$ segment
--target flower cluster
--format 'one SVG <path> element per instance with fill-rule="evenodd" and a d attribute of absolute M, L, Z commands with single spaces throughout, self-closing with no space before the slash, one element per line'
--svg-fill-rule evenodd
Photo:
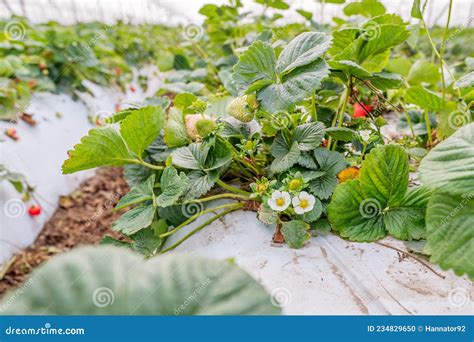
<path fill-rule="evenodd" d="M 275 190 L 272 194 L 267 203 L 272 210 L 281 212 L 287 210 L 291 203 L 296 214 L 301 215 L 314 209 L 314 205 L 316 200 L 314 196 L 310 194 L 305 191 L 302 191 L 297 195 L 292 198 L 289 192 L 283 191 Z"/>

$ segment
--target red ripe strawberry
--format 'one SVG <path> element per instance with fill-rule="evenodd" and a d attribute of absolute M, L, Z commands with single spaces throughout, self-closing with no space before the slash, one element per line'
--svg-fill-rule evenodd
<path fill-rule="evenodd" d="M 323 147 L 327 147 L 327 141 L 328 143 L 327 139 L 322 139 L 321 147 L 322 146 Z"/>
<path fill-rule="evenodd" d="M 366 109 L 369 113 L 372 109 L 370 105 L 363 104 L 366 110 L 364 110 L 364 108 L 359 103 L 355 103 L 354 106 L 353 118 L 358 118 L 365 117 L 367 116 Z"/>
<path fill-rule="evenodd" d="M 31 205 L 28 210 L 29 215 L 32 216 L 37 216 L 41 214 L 41 207 L 38 205 Z"/>
<path fill-rule="evenodd" d="M 132 85 L 130 87 L 130 91 L 133 93 L 137 92 L 136 91 L 136 87 Z"/>

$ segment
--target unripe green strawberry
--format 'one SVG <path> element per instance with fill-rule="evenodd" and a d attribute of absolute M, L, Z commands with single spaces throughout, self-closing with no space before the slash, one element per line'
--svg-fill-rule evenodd
<path fill-rule="evenodd" d="M 236 98 L 230 102 L 227 108 L 227 113 L 238 120 L 242 122 L 249 122 L 253 120 L 255 112 L 258 108 L 258 103 L 254 95 L 245 95 Z"/>
<path fill-rule="evenodd" d="M 206 115 L 200 114 L 190 114 L 185 116 L 185 121 L 186 131 L 191 140 L 195 141 L 200 140 L 206 137 L 217 128 L 217 124 L 211 118 Z"/>
<path fill-rule="evenodd" d="M 214 120 L 206 118 L 205 118 L 198 120 L 196 123 L 196 127 L 199 137 L 199 138 L 203 139 L 216 130 L 218 126 Z"/>

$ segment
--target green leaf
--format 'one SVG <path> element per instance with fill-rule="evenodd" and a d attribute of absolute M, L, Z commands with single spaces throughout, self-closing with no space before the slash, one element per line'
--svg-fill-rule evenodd
<path fill-rule="evenodd" d="M 164 140 L 166 144 L 170 147 L 178 147 L 183 146 L 191 142 L 186 131 L 186 129 L 183 116 L 180 110 L 175 107 L 171 107 L 166 116 L 164 126 Z"/>
<path fill-rule="evenodd" d="M 329 69 L 322 56 L 329 46 L 331 40 L 322 33 L 303 33 L 291 41 L 281 54 L 277 63 L 274 49 L 270 44 L 259 41 L 254 42 L 240 57 L 238 62 L 234 67 L 233 79 L 241 93 L 252 91 L 257 91 L 257 97 L 263 108 L 270 112 L 276 112 L 282 110 L 289 110 L 304 99 L 310 96 L 314 89 L 319 87 L 323 78 L 328 75 Z"/>
<path fill-rule="evenodd" d="M 214 145 L 205 142 L 201 143 L 194 143 L 184 147 L 179 148 L 172 152 L 171 155 L 172 161 L 175 166 L 186 169 L 208 171 L 217 169 L 227 165 L 232 159 L 232 154 L 230 148 L 224 143 L 220 141 L 216 141 Z"/>
<path fill-rule="evenodd" d="M 472 71 L 468 73 L 459 78 L 454 85 L 457 88 L 465 88 L 474 87 L 474 71 Z"/>
<path fill-rule="evenodd" d="M 131 151 L 140 158 L 145 149 L 154 141 L 159 134 L 163 126 L 163 111 L 161 107 L 157 106 L 151 106 L 149 107 L 145 107 L 134 111 L 124 119 L 121 121 L 120 132 L 123 139 Z"/>
<path fill-rule="evenodd" d="M 357 77 L 361 79 L 366 79 L 368 78 L 373 75 L 367 70 L 360 66 L 360 65 L 353 61 L 347 60 L 340 60 L 338 61 L 334 60 L 329 62 L 330 67 L 333 69 L 343 71 L 348 74 Z"/>
<path fill-rule="evenodd" d="M 155 212 L 155 208 L 151 205 L 140 205 L 128 211 L 124 214 L 116 221 L 112 225 L 112 229 L 120 232 L 126 235 L 130 235 L 144 228 L 148 227 L 152 223 Z"/>
<path fill-rule="evenodd" d="M 366 157 L 361 169 L 359 177 L 365 197 L 378 201 L 382 208 L 396 206 L 400 204 L 403 199 L 408 186 L 408 178 L 409 168 L 408 157 L 403 147 L 396 145 L 385 145 L 373 149 Z"/>
<path fill-rule="evenodd" d="M 260 220 L 263 224 L 268 225 L 276 224 L 278 219 L 278 213 L 270 208 L 266 203 L 262 203 L 264 204 L 261 204 L 258 210 L 258 215 L 257 215 L 259 222 Z"/>
<path fill-rule="evenodd" d="M 189 181 L 188 189 L 185 194 L 185 199 L 189 200 L 201 197 L 201 196 L 206 194 L 212 188 L 219 177 L 219 173 L 215 170 L 207 172 L 201 171 L 192 171 L 187 174 Z"/>
<path fill-rule="evenodd" d="M 309 240 L 311 236 L 308 231 L 310 227 L 307 223 L 299 220 L 292 220 L 294 221 L 282 222 L 281 231 L 285 239 L 286 244 L 291 248 L 300 248 Z"/>
<path fill-rule="evenodd" d="M 438 188 L 444 192 L 461 195 L 467 192 L 474 191 L 474 122 L 461 128 L 453 135 L 433 148 L 421 162 L 420 167 L 420 178 L 423 184 L 433 189 Z"/>
<path fill-rule="evenodd" d="M 136 204 L 141 203 L 148 200 L 152 200 L 154 195 L 153 190 L 154 185 L 155 181 L 155 175 L 153 174 L 144 182 L 134 187 L 124 196 L 120 200 L 115 207 L 116 211 L 117 210 Z"/>
<path fill-rule="evenodd" d="M 142 165 L 136 164 L 129 164 L 124 166 L 124 177 L 127 183 L 130 187 L 134 187 L 139 185 L 144 182 L 153 174 L 153 170 L 149 168 Z"/>
<path fill-rule="evenodd" d="M 162 244 L 163 240 L 156 235 L 154 229 L 150 228 L 144 229 L 141 230 L 131 236 L 133 240 L 132 249 L 146 257 L 155 255 L 159 248 Z M 160 221 L 156 221 L 152 223 L 157 223 Z M 161 233 L 165 233 L 165 231 Z M 168 227 L 167 225 L 164 226 Z M 161 220 L 163 222 L 165 221 Z"/>
<path fill-rule="evenodd" d="M 346 168 L 347 164 L 344 157 L 340 152 L 330 151 L 324 148 L 318 148 L 313 151 L 317 166 L 316 170 L 324 172 L 323 175 L 309 182 L 309 189 L 314 195 L 321 199 L 328 199 L 331 195 L 338 182 L 336 175 L 344 169 Z"/>
<path fill-rule="evenodd" d="M 325 172 L 329 175 L 336 175 L 344 169 L 346 168 L 347 164 L 344 157 L 341 153 L 333 151 L 329 151 L 326 149 L 321 147 L 314 150 L 314 156 L 317 163 L 320 169 Z"/>
<path fill-rule="evenodd" d="M 292 167 L 298 160 L 301 152 L 296 141 L 295 140 L 286 154 L 280 157 L 274 156 L 276 157 L 271 164 L 270 169 L 273 174 L 280 173 L 286 171 Z"/>
<path fill-rule="evenodd" d="M 294 141 L 298 142 L 298 146 L 301 151 L 307 151 L 312 150 L 320 146 L 322 139 L 324 136 L 324 125 L 320 122 L 312 122 L 297 126 L 294 131 L 292 137 Z"/>
<path fill-rule="evenodd" d="M 280 308 L 272 304 L 271 298 L 260 285 L 236 265 L 225 261 L 213 260 L 194 255 L 169 254 L 145 261 L 142 257 L 124 248 L 108 246 L 99 247 L 83 247 L 58 256 L 49 261 L 32 273 L 30 280 L 34 286 L 29 286 L 11 293 L 0 303 L 9 315 L 15 315 L 27 313 L 34 315 L 226 315 L 267 315 L 280 313 Z"/>
<path fill-rule="evenodd" d="M 238 62 L 234 67 L 234 72 L 233 79 L 240 91 L 244 91 L 254 83 L 254 82 L 262 80 L 276 80 L 276 74 L 275 72 L 276 62 L 275 52 L 270 44 L 260 41 L 255 41 L 240 57 Z"/>
<path fill-rule="evenodd" d="M 370 72 L 380 72 L 385 68 L 389 61 L 390 55 L 390 50 L 386 50 L 377 54 L 371 55 L 366 58 L 365 59 L 361 65 L 365 69 Z"/>
<path fill-rule="evenodd" d="M 385 13 L 385 8 L 383 4 L 376 0 L 363 0 L 360 2 L 356 2 L 350 3 L 344 7 L 343 11 L 346 16 L 361 15 L 367 17 L 371 17 L 383 14 Z"/>
<path fill-rule="evenodd" d="M 440 74 L 438 68 L 438 66 L 430 62 L 425 61 L 419 58 L 411 67 L 409 73 L 407 77 L 407 81 L 412 85 L 419 85 L 423 83 L 432 84 L 436 84 L 440 79 Z"/>
<path fill-rule="evenodd" d="M 118 133 L 112 127 L 103 127 L 101 128 L 95 128 L 90 130 L 87 136 L 83 137 L 80 143 L 75 146 L 73 150 L 68 151 L 69 158 L 63 163 L 62 170 L 63 174 L 67 174 L 102 166 L 120 166 L 131 162 L 133 158 L 124 142 Z"/>
<path fill-rule="evenodd" d="M 473 214 L 474 210 L 474 192 L 467 192 L 463 195 L 452 195 L 445 193 L 443 188 L 440 192 L 434 193 L 430 200 L 428 205 L 426 218 L 427 230 L 427 243 L 424 250 L 431 254 L 430 260 L 438 264 L 444 269 L 453 269 L 456 274 L 460 276 L 466 274 L 474 281 L 474 218 Z"/>
<path fill-rule="evenodd" d="M 174 204 L 179 198 L 184 193 L 188 186 L 188 178 L 184 172 L 178 173 L 175 168 L 171 167 L 166 167 L 161 176 L 160 185 L 162 193 L 159 196 L 156 201 L 157 204 L 162 207 L 166 207 Z"/>
<path fill-rule="evenodd" d="M 421 86 L 413 86 L 406 90 L 405 99 L 407 102 L 415 104 L 424 109 L 435 111 L 439 111 L 443 109 L 443 99 L 437 94 Z"/>
<path fill-rule="evenodd" d="M 309 188 L 312 194 L 323 200 L 327 199 L 330 197 L 338 183 L 335 175 L 325 173 L 325 174 L 309 182 Z"/>
<path fill-rule="evenodd" d="M 374 200 L 367 200 L 364 194 L 359 180 L 349 180 L 337 186 L 335 190 L 328 208 L 328 215 L 333 229 L 339 232 L 341 236 L 357 242 L 368 242 L 377 240 L 386 236 L 386 230 L 384 226 L 380 204 Z"/>
<path fill-rule="evenodd" d="M 377 18 L 373 18 L 364 24 L 365 34 L 358 38 L 358 44 L 359 48 L 358 55 L 358 62 L 363 63 L 368 58 L 374 55 L 384 52 L 384 51 L 400 44 L 406 40 L 411 33 L 406 29 L 404 25 L 394 24 L 387 24 L 380 20 L 382 23 L 378 22 Z"/>
<path fill-rule="evenodd" d="M 408 182 L 408 157 L 404 149 L 397 145 L 384 145 L 375 148 L 368 154 L 362 164 L 359 179 L 350 180 L 338 185 L 335 190 L 328 208 L 328 217 L 334 229 L 340 232 L 341 236 L 346 237 L 353 241 L 373 241 L 384 237 L 389 229 L 395 235 L 401 238 L 420 238 L 423 234 L 423 211 L 429 193 L 427 189 L 410 191 L 406 196 Z"/>
<path fill-rule="evenodd" d="M 385 72 L 380 72 L 376 73 L 373 73 L 372 77 L 369 78 L 369 80 L 373 86 L 381 90 L 396 89 L 400 88 L 403 82 L 403 80 L 401 76 L 397 74 Z"/>
<path fill-rule="evenodd" d="M 420 6 L 420 0 L 414 0 L 413 3 L 411 10 L 411 16 L 414 18 L 418 19 L 422 19 L 422 12 Z"/>
<path fill-rule="evenodd" d="M 290 42 L 282 51 L 277 61 L 276 68 L 277 73 L 284 75 L 299 67 L 307 65 L 312 63 L 323 55 L 329 47 L 331 43 L 331 38 L 325 34 L 320 32 L 304 32 L 299 35 Z"/>
<path fill-rule="evenodd" d="M 323 59 L 319 59 L 314 62 L 296 69 L 284 76 L 279 83 L 275 83 L 261 89 L 258 93 L 257 97 L 263 107 L 270 112 L 276 112 L 282 110 L 291 110 L 295 105 L 311 95 L 312 91 L 320 86 L 321 82 L 329 73 L 329 67 Z"/>
<path fill-rule="evenodd" d="M 409 189 L 399 207 L 391 209 L 384 213 L 384 224 L 391 235 L 402 240 L 417 240 L 425 238 L 426 233 L 425 222 L 426 207 L 432 191 L 424 187 L 417 187 Z"/>
<path fill-rule="evenodd" d="M 180 148 L 179 148 L 172 152 L 171 155 L 172 161 L 175 166 L 186 169 L 195 170 L 200 170 L 204 168 L 205 164 L 209 151 L 210 147 L 208 144 L 198 143 L 194 143 Z"/>
<path fill-rule="evenodd" d="M 353 140 L 359 140 L 359 134 L 355 131 L 349 128 L 343 127 L 329 127 L 325 129 L 325 131 L 328 136 L 333 138 L 333 139 L 345 142 L 349 142 Z"/>
<path fill-rule="evenodd" d="M 332 45 L 328 51 L 332 56 L 334 56 L 341 52 L 354 42 L 355 40 L 362 31 L 361 29 L 357 28 L 345 28 L 340 30 L 334 31 L 332 33 Z"/>

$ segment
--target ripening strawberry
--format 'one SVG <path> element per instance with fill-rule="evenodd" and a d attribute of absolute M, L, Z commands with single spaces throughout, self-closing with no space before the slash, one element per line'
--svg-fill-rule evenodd
<path fill-rule="evenodd" d="M 130 87 L 130 91 L 133 93 L 137 92 L 136 91 L 136 87 L 132 85 Z"/>
<path fill-rule="evenodd" d="M 259 105 L 254 95 L 243 95 L 232 100 L 229 104 L 227 108 L 227 113 L 239 121 L 247 123 L 253 120 L 256 111 Z"/>
<path fill-rule="evenodd" d="M 367 115 L 367 114 L 363 107 L 359 103 L 355 103 L 354 106 L 353 118 L 357 118 L 366 117 Z M 369 112 L 371 112 L 372 109 L 370 105 L 364 104 L 365 109 Z"/>
<path fill-rule="evenodd" d="M 41 71 L 42 70 L 47 69 L 47 64 L 43 62 L 40 62 L 38 65 Z"/>
<path fill-rule="evenodd" d="M 41 207 L 38 205 L 31 205 L 28 210 L 29 215 L 32 216 L 37 216 L 41 214 Z"/>
<path fill-rule="evenodd" d="M 214 120 L 212 120 L 209 116 L 201 114 L 188 114 L 185 118 L 185 125 L 186 131 L 189 137 L 193 141 L 197 141 L 201 140 L 217 129 L 217 125 Z"/>
<path fill-rule="evenodd" d="M 6 135 L 16 141 L 17 140 L 19 140 L 19 135 L 18 137 L 17 132 L 15 128 L 8 128 L 5 132 Z"/>
<path fill-rule="evenodd" d="M 30 80 L 27 83 L 28 87 L 31 89 L 35 88 L 37 84 L 36 81 L 37 80 L 32 80 L 34 79 Z"/>
<path fill-rule="evenodd" d="M 115 111 L 118 112 L 121 110 L 120 104 L 118 102 L 115 106 Z"/>

